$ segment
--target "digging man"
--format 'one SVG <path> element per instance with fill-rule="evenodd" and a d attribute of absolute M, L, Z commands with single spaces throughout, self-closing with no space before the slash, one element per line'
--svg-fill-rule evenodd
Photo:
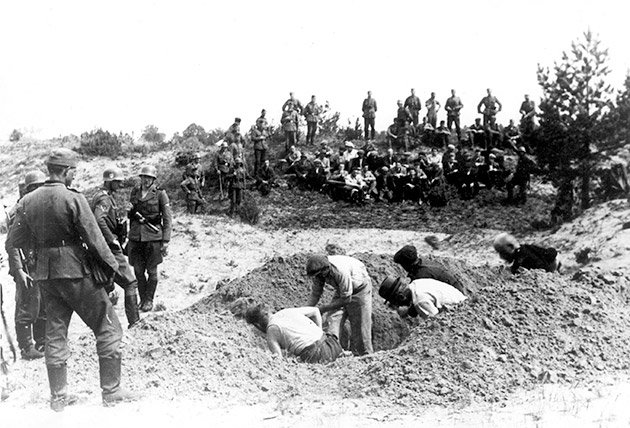
<path fill-rule="evenodd" d="M 326 305 L 322 305 L 318 308 L 322 314 L 328 314 L 328 323 L 327 332 L 331 333 L 340 338 L 340 332 L 345 320 L 349 318 L 351 329 L 351 350 L 358 355 L 373 353 L 372 338 L 372 283 L 364 264 L 355 258 L 343 255 L 326 256 L 322 255 L 314 255 L 308 259 L 306 267 L 307 275 L 311 277 L 313 282 L 311 295 L 307 306 L 315 306 L 319 301 L 322 295 L 326 284 L 333 286 L 335 290 L 334 298 Z"/>
<path fill-rule="evenodd" d="M 406 245 L 399 250 L 394 256 L 394 262 L 400 265 L 408 273 L 408 277 L 412 280 L 427 278 L 431 278 L 450 285 L 457 289 L 460 293 L 465 293 L 465 289 L 462 283 L 449 272 L 443 268 L 437 265 L 423 263 L 422 259 L 418 257 L 416 247 L 411 245 Z"/>
<path fill-rule="evenodd" d="M 286 350 L 289 354 L 297 356 L 306 363 L 330 363 L 345 354 L 338 339 L 334 334 L 323 332 L 322 327 L 322 317 L 318 308 L 312 307 L 289 308 L 273 313 L 266 305 L 260 304 L 247 309 L 245 316 L 246 321 L 254 326 L 267 335 L 267 343 L 271 352 L 278 357 L 282 357 L 282 351 Z"/>
<path fill-rule="evenodd" d="M 512 273 L 517 273 L 520 267 L 527 269 L 543 269 L 549 272 L 559 271 L 560 265 L 557 259 L 557 251 L 553 248 L 546 248 L 530 244 L 519 244 L 515 237 L 507 233 L 501 233 L 494 238 L 493 246 L 503 260 L 512 263 L 511 268 Z"/>
<path fill-rule="evenodd" d="M 429 278 L 423 278 L 412 281 L 409 285 L 405 285 L 401 279 L 389 275 L 381 284 L 379 288 L 379 295 L 384 298 L 389 305 L 395 308 L 398 314 L 402 317 L 414 317 L 419 316 L 423 318 L 434 317 L 446 307 L 458 304 L 466 300 L 466 297 L 456 289 L 448 284 Z"/>

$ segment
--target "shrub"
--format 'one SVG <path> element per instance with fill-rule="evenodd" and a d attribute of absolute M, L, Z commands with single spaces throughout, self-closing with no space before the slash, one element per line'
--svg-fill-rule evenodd
<path fill-rule="evenodd" d="M 209 143 L 208 142 L 208 134 L 202 126 L 192 123 L 183 131 L 182 136 L 185 141 L 190 138 L 196 138 L 198 142 L 205 144 Z"/>
<path fill-rule="evenodd" d="M 157 126 L 153 125 L 147 125 L 142 133 L 141 138 L 145 141 L 150 143 L 154 143 L 160 145 L 164 143 L 166 137 L 164 133 L 160 133 Z"/>
<path fill-rule="evenodd" d="M 19 131 L 16 129 L 14 129 L 10 135 L 9 140 L 11 142 L 17 142 L 22 138 L 23 134 Z"/>
<path fill-rule="evenodd" d="M 120 139 L 116 135 L 98 128 L 97 130 L 82 133 L 80 139 L 80 145 L 79 152 L 85 155 L 94 156 L 107 156 L 115 159 L 122 152 L 122 145 Z"/>
<path fill-rule="evenodd" d="M 239 213 L 241 220 L 247 223 L 252 225 L 257 224 L 260 218 L 260 210 L 256 201 L 249 191 L 244 191 L 243 196 L 242 203 L 240 208 Z"/>

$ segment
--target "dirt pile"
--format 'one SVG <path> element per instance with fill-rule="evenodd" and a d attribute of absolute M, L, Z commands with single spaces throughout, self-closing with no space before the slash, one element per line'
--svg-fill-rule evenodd
<path fill-rule="evenodd" d="M 284 361 L 274 360 L 266 349 L 263 337 L 229 311 L 235 301 L 244 298 L 265 301 L 276 309 L 304 304 L 309 292 L 309 283 L 304 274 L 305 254 L 290 257 L 277 257 L 245 276 L 226 284 L 207 298 L 183 311 L 156 316 L 145 320 L 133 331 L 126 350 L 126 369 L 133 382 L 139 382 L 162 396 L 217 397 L 254 402 L 295 398 L 307 400 L 335 396 L 373 400 L 374 404 L 426 404 L 467 403 L 473 400 L 501 401 L 507 399 L 510 393 L 545 382 L 578 382 L 610 371 L 628 369 L 627 355 L 630 350 L 630 316 L 625 308 L 628 297 L 627 288 L 610 285 L 603 288 L 557 275 L 534 271 L 515 276 L 500 267 L 470 267 L 456 259 L 439 259 L 473 291 L 470 299 L 455 310 L 442 313 L 434 319 L 402 322 L 376 298 L 374 309 L 374 339 L 377 349 L 390 349 L 360 358 L 346 358 L 326 366 L 300 364 L 292 359 Z M 377 284 L 385 275 L 401 273 L 388 255 L 358 254 Z"/>

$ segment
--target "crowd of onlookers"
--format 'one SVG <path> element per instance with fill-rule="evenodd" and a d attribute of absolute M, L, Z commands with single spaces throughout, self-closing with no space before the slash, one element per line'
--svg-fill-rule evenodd
<path fill-rule="evenodd" d="M 450 143 L 445 149 L 431 148 L 428 152 L 420 150 L 397 153 L 391 148 L 381 154 L 370 141 L 358 149 L 353 142 L 346 142 L 335 152 L 324 143 L 312 156 L 291 145 L 282 170 L 298 188 L 328 193 L 334 200 L 345 200 L 360 204 L 370 201 L 395 202 L 409 201 L 418 204 L 427 203 L 432 206 L 442 206 L 446 204 L 450 193 L 447 187 L 452 186 L 462 199 L 469 199 L 475 196 L 481 188 L 494 188 L 505 189 L 508 194 L 508 201 L 520 203 L 526 201 L 526 189 L 534 164 L 527 155 L 524 147 L 487 149 L 464 143 L 458 149 Z M 507 159 L 511 153 L 516 153 L 517 161 L 511 164 Z M 266 181 L 259 176 L 257 182 Z M 514 189 L 519 190 L 514 196 Z"/>

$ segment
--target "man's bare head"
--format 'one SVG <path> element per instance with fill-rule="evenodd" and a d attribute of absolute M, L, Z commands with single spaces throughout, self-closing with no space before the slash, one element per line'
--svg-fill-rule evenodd
<path fill-rule="evenodd" d="M 271 312 L 270 308 L 266 304 L 260 303 L 248 308 L 245 314 L 245 318 L 247 322 L 253 325 L 261 331 L 266 332 Z"/>
<path fill-rule="evenodd" d="M 518 242 L 515 237 L 507 233 L 501 233 L 494 238 L 493 245 L 494 249 L 498 252 L 501 258 L 509 262 L 513 261 L 514 257 L 514 252 L 521 246 Z"/>

